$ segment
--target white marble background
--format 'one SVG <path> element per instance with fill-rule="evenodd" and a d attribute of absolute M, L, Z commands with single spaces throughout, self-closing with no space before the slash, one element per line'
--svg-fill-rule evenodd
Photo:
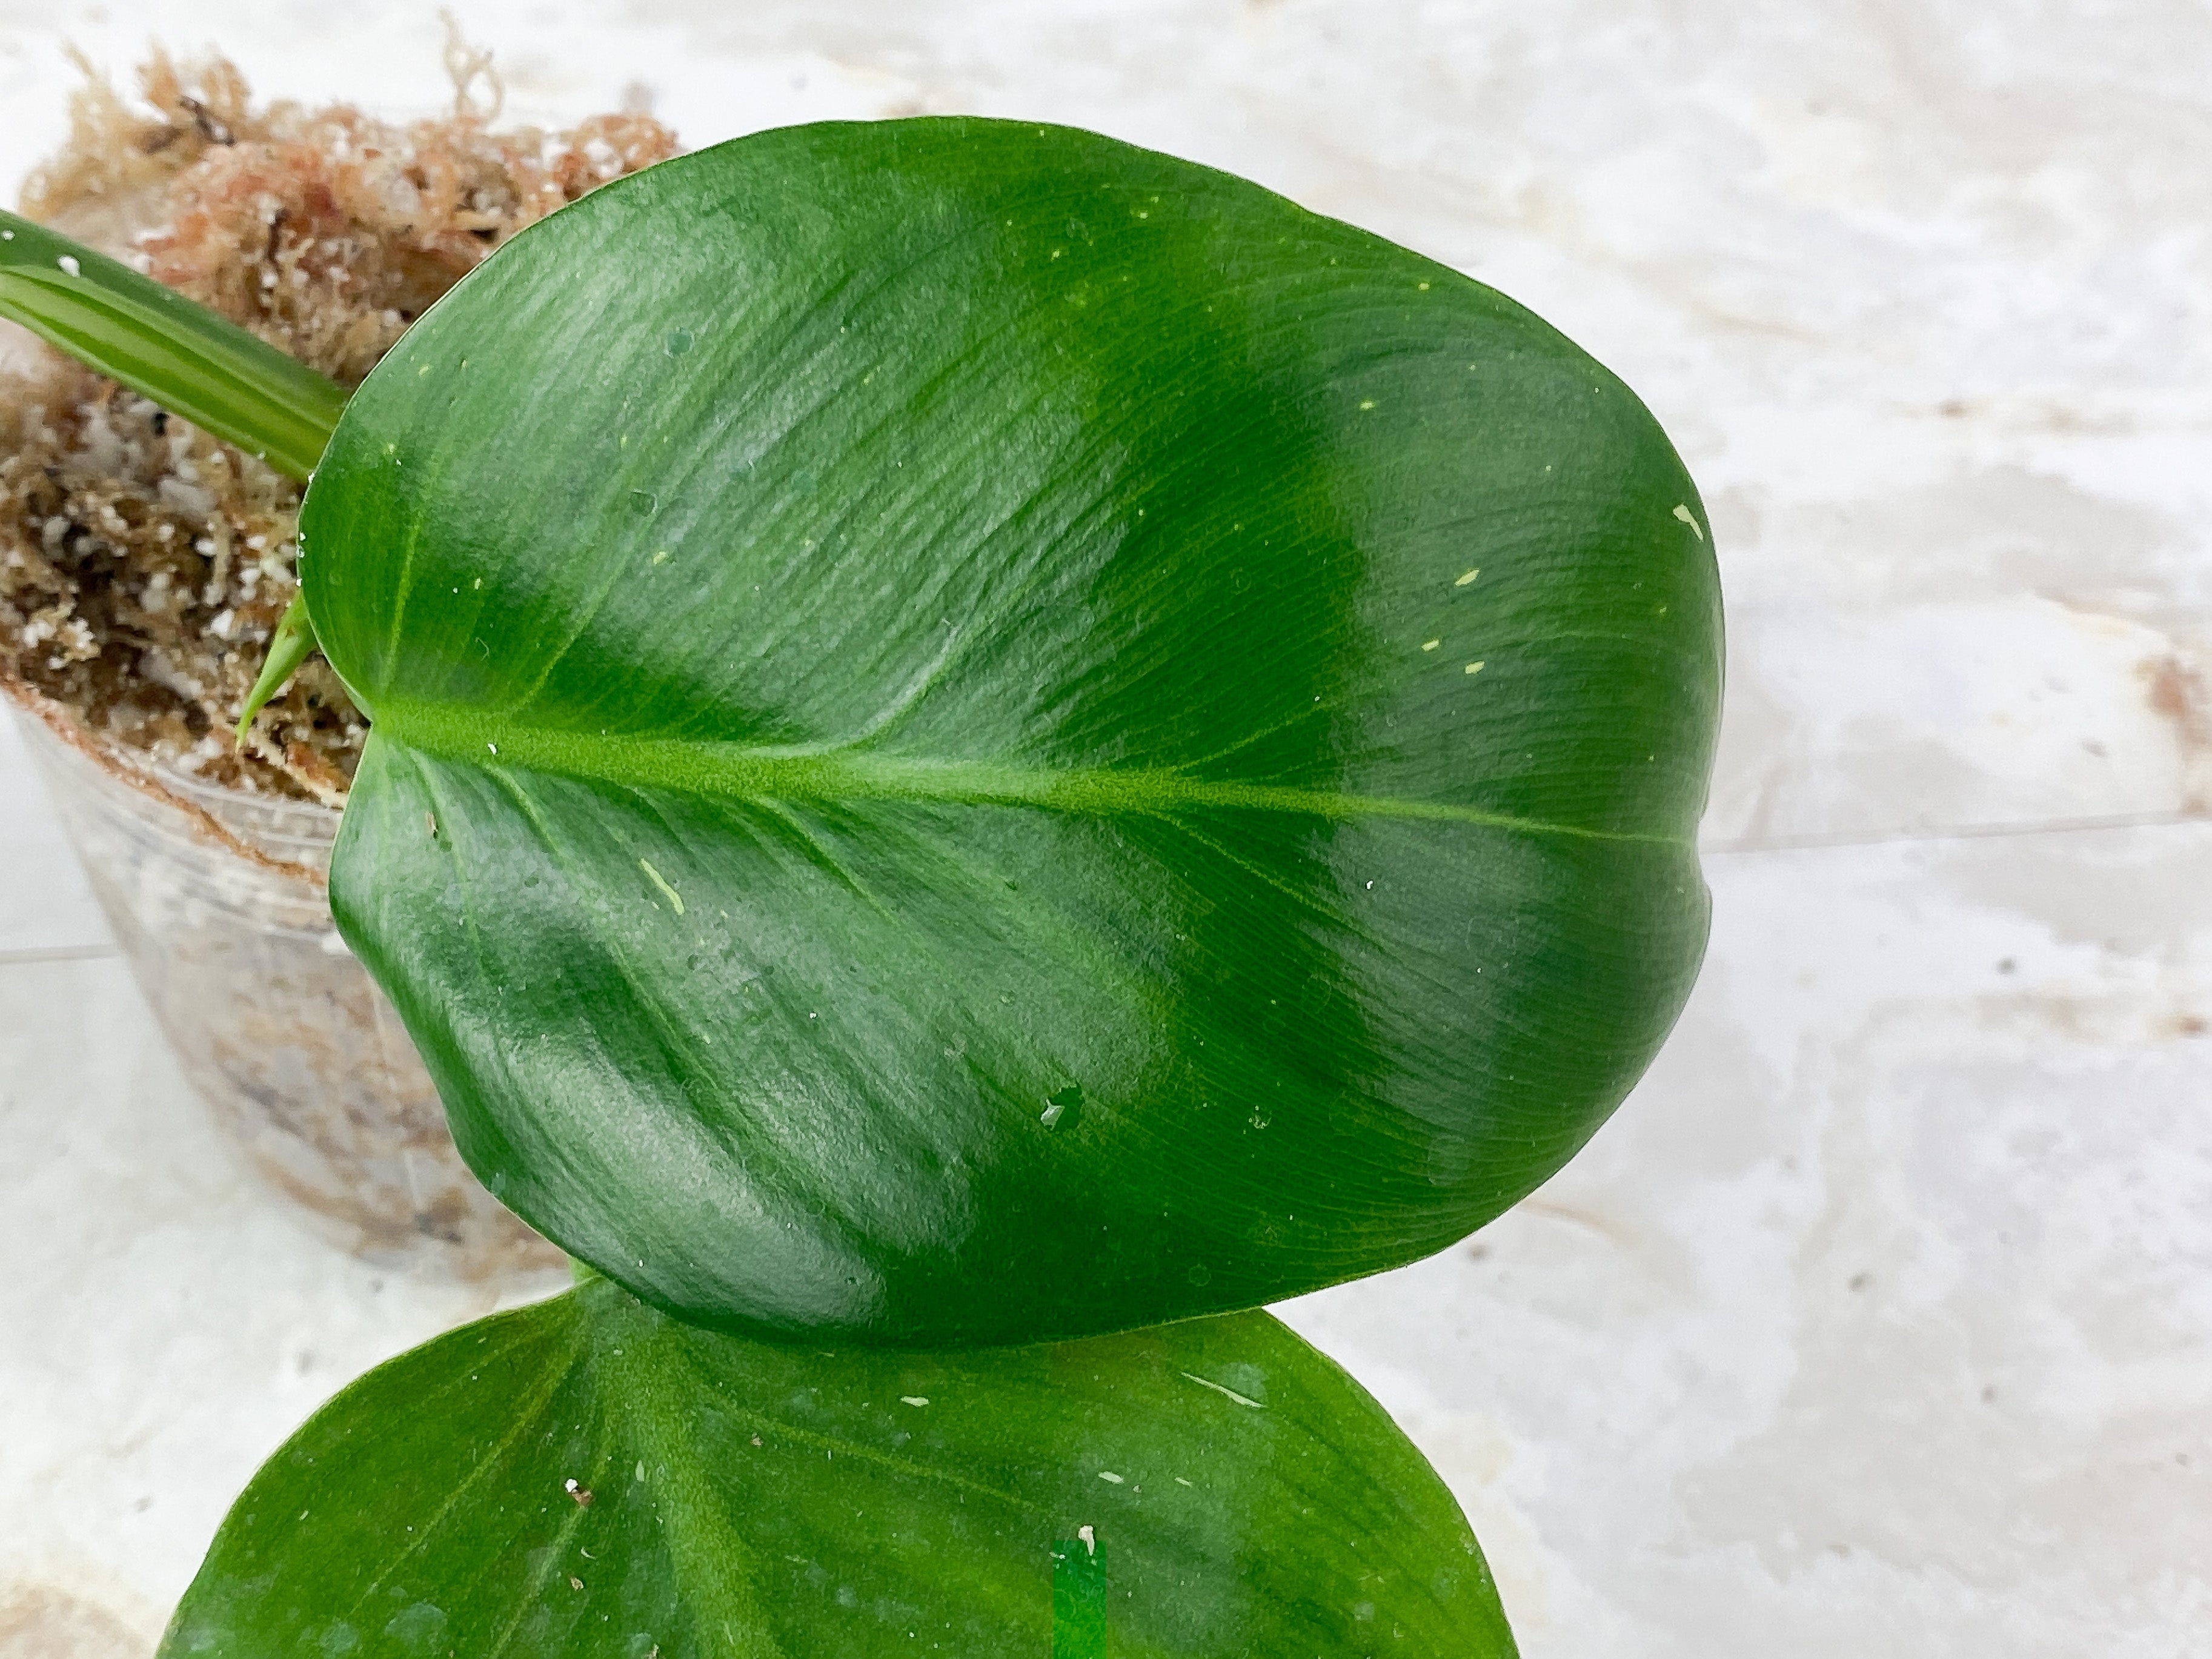
<path fill-rule="evenodd" d="M 2212 8 L 2181 0 L 736 0 L 478 1 L 457 9 L 506 71 L 513 115 L 555 121 L 616 104 L 635 82 L 692 143 L 802 118 L 959 110 L 1072 121 L 1232 169 L 1453 263 L 1532 305 L 1626 375 L 1675 434 L 1709 501 L 1732 610 L 1729 719 L 1705 841 L 1719 920 L 1703 984 L 1656 1071 L 1580 1161 L 1517 1212 L 1441 1258 L 1285 1310 L 1382 1396 L 1454 1485 L 1485 1540 L 1529 1659 L 2176 1658 L 2212 1651 Z M 481 1294 L 378 1275 L 319 1245 L 236 1167 L 163 1054 L 17 750 L 0 737 L 0 1650 L 14 1659 L 144 1653 L 234 1490 L 307 1411 L 365 1366 L 483 1309 Z M 0 180 L 16 178 L 60 129 L 69 41 L 119 71 L 149 37 L 229 50 L 267 94 L 352 97 L 396 115 L 439 101 L 439 32 L 431 4 L 0 3 Z"/>

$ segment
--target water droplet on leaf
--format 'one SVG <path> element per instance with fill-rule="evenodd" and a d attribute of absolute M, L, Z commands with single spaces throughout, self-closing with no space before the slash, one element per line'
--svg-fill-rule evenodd
<path fill-rule="evenodd" d="M 1072 1125 L 1084 1103 L 1084 1091 L 1079 1085 L 1072 1084 L 1047 1097 L 1047 1105 L 1039 1120 L 1048 1128 L 1054 1128 L 1065 1124 Z"/>

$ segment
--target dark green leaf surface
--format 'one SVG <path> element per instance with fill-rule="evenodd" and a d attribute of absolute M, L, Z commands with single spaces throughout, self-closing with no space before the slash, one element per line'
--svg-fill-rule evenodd
<path fill-rule="evenodd" d="M 1051 1648 L 1055 1541 L 1089 1537 L 1101 1550 L 1109 1651 L 1125 1659 L 1249 1659 L 1376 1655 L 1501 1659 L 1515 1651 L 1487 1571 L 1450 1496 L 1377 1407 L 1336 1368 L 1263 1314 L 1231 1316 L 1085 1342 L 946 1355 L 775 1346 L 681 1326 L 600 1280 L 547 1304 L 469 1326 L 382 1367 L 338 1396 L 270 1460 L 237 1504 L 174 1619 L 162 1655 L 414 1656 L 652 1659 L 866 1659 L 875 1655 L 1043 1659 Z"/>
<path fill-rule="evenodd" d="M 305 508 L 307 591 L 323 647 L 374 721 L 331 873 L 340 925 L 399 1005 L 441 1086 L 465 1154 L 496 1194 L 568 1249 L 687 1319 L 934 1346 L 1073 1335 L 1252 1304 L 1413 1260 L 1465 1234 L 1543 1181 L 1594 1131 L 1647 1064 L 1687 994 L 1707 926 L 1693 850 L 1720 693 L 1718 592 L 1697 494 L 1653 418 L 1617 380 L 1529 313 L 1451 270 L 1231 178 L 1075 131 L 929 119 L 770 131 L 620 179 L 520 235 L 415 326 L 350 404 Z"/>

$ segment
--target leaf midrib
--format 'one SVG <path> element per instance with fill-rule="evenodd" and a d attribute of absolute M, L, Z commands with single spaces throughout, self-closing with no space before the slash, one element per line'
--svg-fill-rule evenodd
<path fill-rule="evenodd" d="M 1180 811 L 1208 809 L 1285 812 L 1334 820 L 1374 818 L 1457 823 L 1532 835 L 1687 848 L 1686 837 L 1565 824 L 1455 804 L 1194 777 L 1167 769 L 1048 769 L 921 757 L 857 748 L 807 749 L 586 733 L 536 726 L 433 703 L 385 699 L 374 708 L 373 734 L 425 755 L 489 769 L 519 769 L 623 786 L 739 801 L 906 801 L 923 804 L 1028 806 L 1095 816 L 1174 816 Z"/>

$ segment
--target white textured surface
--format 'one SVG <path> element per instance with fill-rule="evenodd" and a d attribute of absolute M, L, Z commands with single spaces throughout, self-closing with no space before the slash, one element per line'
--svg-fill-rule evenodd
<path fill-rule="evenodd" d="M 1994 1659 L 2182 1659 L 2212 1642 L 2212 12 L 2185 0 L 1522 4 L 1093 0 L 665 0 L 629 7 L 487 3 L 458 9 L 507 72 L 512 115 L 554 120 L 615 105 L 638 82 L 692 143 L 793 119 L 959 110 L 1068 120 L 1229 167 L 1454 263 L 1534 306 L 1626 375 L 1673 430 L 1710 503 L 1732 609 L 1729 715 L 1707 836 L 1719 918 L 1705 980 L 1658 1069 L 1577 1164 L 1473 1245 L 1286 1310 L 1394 1408 L 1459 1492 L 1492 1556 L 1529 1659 L 1842 1659 L 1887 1651 Z M 479 1294 L 380 1277 L 325 1250 L 237 1168 L 172 1071 L 117 963 L 97 915 L 0 726 L 0 1653 L 141 1652 L 236 1486 L 308 1408 L 356 1370 L 478 1310 Z M 431 6 L 0 4 L 0 177 L 16 177 L 59 129 L 64 39 L 120 69 L 149 36 L 230 49 L 264 93 L 356 98 L 402 115 L 436 102 L 438 33 Z"/>

